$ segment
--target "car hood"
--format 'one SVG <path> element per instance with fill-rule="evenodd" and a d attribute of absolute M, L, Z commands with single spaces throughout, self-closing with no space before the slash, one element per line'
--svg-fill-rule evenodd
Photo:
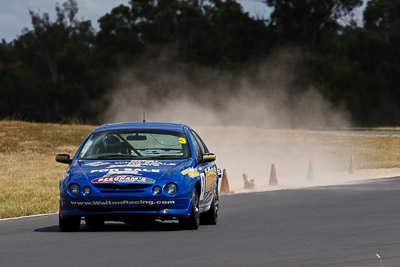
<path fill-rule="evenodd" d="M 111 182 L 128 183 L 132 182 L 139 183 L 152 183 L 160 179 L 176 180 L 180 180 L 183 178 L 182 171 L 194 165 L 192 159 L 186 159 L 184 160 L 104 160 L 100 161 L 88 160 L 78 160 L 74 161 L 70 168 L 69 176 L 79 180 L 87 179 L 93 183 L 104 183 Z"/>

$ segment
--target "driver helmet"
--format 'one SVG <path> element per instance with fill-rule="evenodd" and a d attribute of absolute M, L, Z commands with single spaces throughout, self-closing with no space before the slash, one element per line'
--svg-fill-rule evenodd
<path fill-rule="evenodd" d="M 104 147 L 110 152 L 114 152 L 120 148 L 121 142 L 119 138 L 114 135 L 107 135 L 103 140 Z"/>

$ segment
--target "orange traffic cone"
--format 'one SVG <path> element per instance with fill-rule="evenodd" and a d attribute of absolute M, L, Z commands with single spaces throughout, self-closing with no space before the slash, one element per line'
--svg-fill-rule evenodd
<path fill-rule="evenodd" d="M 352 156 L 351 157 L 349 168 L 349 174 L 354 174 L 356 170 L 356 165 L 355 158 L 356 157 Z"/>
<path fill-rule="evenodd" d="M 309 165 L 308 171 L 307 174 L 307 180 L 310 181 L 314 180 L 315 177 L 314 172 L 313 164 L 312 160 L 310 160 Z"/>
<path fill-rule="evenodd" d="M 277 177 L 276 175 L 275 164 L 272 164 L 271 169 L 269 183 L 270 186 L 274 186 L 278 185 Z"/>
<path fill-rule="evenodd" d="M 254 179 L 251 179 L 249 182 L 248 176 L 245 174 L 242 175 L 244 182 L 244 189 L 253 189 L 255 186 Z"/>
<path fill-rule="evenodd" d="M 227 176 L 227 172 L 226 169 L 223 169 L 222 181 L 221 182 L 220 192 L 225 193 L 230 193 L 229 185 Z"/>

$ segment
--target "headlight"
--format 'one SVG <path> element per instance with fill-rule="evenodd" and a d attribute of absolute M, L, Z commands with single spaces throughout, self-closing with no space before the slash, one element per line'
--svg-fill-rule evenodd
<path fill-rule="evenodd" d="M 80 193 L 80 186 L 78 184 L 74 183 L 73 183 L 69 185 L 69 190 L 72 195 L 76 195 Z"/>
<path fill-rule="evenodd" d="M 176 194 L 176 193 L 178 189 L 176 184 L 174 183 L 170 183 L 166 185 L 167 191 L 167 193 L 172 195 Z"/>
<path fill-rule="evenodd" d="M 89 195 L 90 194 L 92 190 L 91 187 L 85 187 L 83 188 L 83 192 L 85 195 Z"/>
<path fill-rule="evenodd" d="M 156 195 L 161 193 L 162 192 L 162 188 L 159 186 L 154 186 L 153 189 L 153 194 Z"/>

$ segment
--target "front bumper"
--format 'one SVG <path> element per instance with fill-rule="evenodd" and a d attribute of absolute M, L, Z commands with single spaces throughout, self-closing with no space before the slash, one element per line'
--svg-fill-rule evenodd
<path fill-rule="evenodd" d="M 91 215 L 111 217 L 115 215 L 129 215 L 129 214 L 137 216 L 141 215 L 146 216 L 150 216 L 158 218 L 172 218 L 176 217 L 183 218 L 187 218 L 190 216 L 191 208 L 191 198 L 160 198 L 132 196 L 118 197 L 95 197 L 91 198 L 85 197 L 71 197 L 67 195 L 60 197 L 60 213 L 61 217 L 76 216 L 84 216 Z"/>

